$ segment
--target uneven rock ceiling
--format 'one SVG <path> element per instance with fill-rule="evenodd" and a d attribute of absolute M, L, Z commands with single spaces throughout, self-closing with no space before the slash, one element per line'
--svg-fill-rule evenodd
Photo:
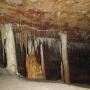
<path fill-rule="evenodd" d="M 17 23 L 26 24 L 27 26 L 31 26 L 30 25 L 37 27 L 36 28 L 42 29 L 41 27 L 43 24 L 43 29 L 57 29 L 61 27 L 65 27 L 63 29 L 71 30 L 75 29 L 80 30 L 90 31 L 90 0 L 0 0 L 1 1 L 0 4 L 0 19 L 2 24 L 2 22 L 4 23 L 8 22 Z M 2 19 L 3 17 L 3 21 Z M 37 24 L 38 22 L 38 26 Z"/>

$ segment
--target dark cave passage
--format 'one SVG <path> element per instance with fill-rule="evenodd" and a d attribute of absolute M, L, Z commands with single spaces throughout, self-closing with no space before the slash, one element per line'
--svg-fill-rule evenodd
<path fill-rule="evenodd" d="M 71 42 L 69 43 L 68 44 L 68 54 L 70 69 L 70 75 L 71 81 L 76 82 L 86 83 L 90 83 L 90 76 L 89 78 L 90 74 L 90 42 Z"/>

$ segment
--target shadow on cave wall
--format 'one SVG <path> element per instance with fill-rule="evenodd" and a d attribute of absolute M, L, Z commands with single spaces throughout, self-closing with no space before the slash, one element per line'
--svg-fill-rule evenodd
<path fill-rule="evenodd" d="M 90 43 L 88 42 L 84 42 L 80 41 L 82 42 L 78 42 L 74 41 L 76 42 L 69 42 L 68 45 L 68 56 L 70 68 L 70 73 L 71 81 L 74 82 L 89 83 L 90 83 Z"/>
<path fill-rule="evenodd" d="M 7 64 L 6 56 L 5 49 L 4 49 L 2 44 L 1 33 L 0 34 L 0 67 L 2 68 L 6 68 Z"/>

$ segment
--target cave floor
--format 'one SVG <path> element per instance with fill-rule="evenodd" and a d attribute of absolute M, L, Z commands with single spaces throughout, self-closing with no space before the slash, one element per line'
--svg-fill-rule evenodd
<path fill-rule="evenodd" d="M 59 82 L 55 83 L 57 82 L 40 82 L 30 81 L 22 78 L 18 78 L 17 76 L 9 74 L 8 73 L 6 70 L 0 69 L 0 90 L 90 90 L 89 86 L 88 88 L 87 88 L 79 86 L 72 85 L 68 85 L 61 83 L 57 83 Z"/>

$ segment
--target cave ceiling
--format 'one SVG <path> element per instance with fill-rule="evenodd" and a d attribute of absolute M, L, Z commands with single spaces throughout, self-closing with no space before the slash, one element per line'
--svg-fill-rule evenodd
<path fill-rule="evenodd" d="M 73 30 L 88 31 L 89 33 L 90 29 L 90 0 L 0 0 L 0 22 L 3 23 L 9 23 L 18 24 L 22 26 L 23 25 L 29 27 L 34 27 L 40 30 L 52 29 L 57 30 L 64 30 L 68 31 Z"/>

